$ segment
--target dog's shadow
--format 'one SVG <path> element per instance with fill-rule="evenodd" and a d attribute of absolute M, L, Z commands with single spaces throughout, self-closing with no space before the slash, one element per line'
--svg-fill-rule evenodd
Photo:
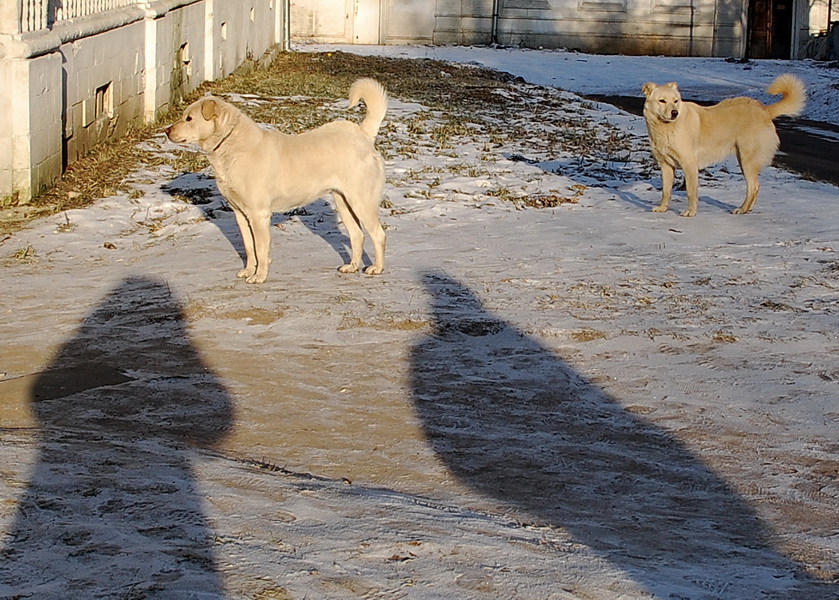
<path fill-rule="evenodd" d="M 615 190 L 616 195 L 623 201 L 634 206 L 651 211 L 655 207 L 659 205 L 662 186 L 661 177 L 649 181 L 656 193 L 655 198 L 651 202 L 628 190 Z M 680 213 L 687 208 L 688 204 L 685 185 L 683 177 L 678 176 L 673 186 L 673 193 L 668 212 Z M 730 213 L 740 205 L 732 204 L 707 196 L 700 195 L 698 201 L 700 206 L 707 205 Z"/>
<path fill-rule="evenodd" d="M 183 173 L 162 186 L 164 192 L 183 201 L 200 207 L 208 221 L 214 224 L 225 237 L 244 263 L 246 258 L 243 239 L 232 209 L 219 191 L 214 178 L 202 172 L 197 173 Z M 287 227 L 299 222 L 327 243 L 340 256 L 343 263 L 348 263 L 350 259 L 349 239 L 341 229 L 340 222 L 331 199 L 323 197 L 305 206 L 286 213 L 274 213 L 271 220 L 272 238 L 272 245 L 277 241 L 274 229 Z M 372 263 L 365 249 L 363 256 L 364 265 Z"/>
<path fill-rule="evenodd" d="M 514 162 L 523 162 L 534 166 L 546 173 L 568 177 L 576 182 L 588 187 L 609 187 L 621 201 L 649 212 L 659 204 L 662 187 L 662 182 L 659 169 L 655 169 L 655 175 L 651 177 L 641 170 L 633 171 L 635 163 L 615 160 L 607 164 L 587 158 L 540 160 L 513 153 L 501 153 L 505 158 Z M 745 189 L 745 184 L 738 166 L 728 160 L 700 170 L 700 192 L 707 183 L 721 178 L 719 172 L 740 179 Z M 645 199 L 630 191 L 601 183 L 603 177 L 633 184 L 647 182 L 657 191 L 652 200 Z M 674 183 L 670 211 L 679 213 L 687 208 L 686 188 L 683 173 L 679 170 Z M 733 205 L 709 196 L 699 195 L 699 203 L 729 212 L 741 205 Z M 608 165 L 622 164 L 626 168 L 616 168 Z"/>
<path fill-rule="evenodd" d="M 349 239 L 342 229 L 341 223 L 331 199 L 321 198 L 305 206 L 285 214 L 274 214 L 272 225 L 285 223 L 296 220 L 322 239 L 340 256 L 344 264 L 350 261 L 350 250 Z M 362 259 L 364 265 L 373 264 L 366 251 L 364 249 Z"/>

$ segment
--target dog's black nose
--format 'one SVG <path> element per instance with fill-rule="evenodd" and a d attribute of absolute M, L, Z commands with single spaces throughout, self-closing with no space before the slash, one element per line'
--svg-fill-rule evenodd
<path fill-rule="evenodd" d="M 679 113 L 678 112 L 677 110 L 672 110 L 671 113 L 671 117 L 672 119 L 676 119 L 677 118 Z"/>

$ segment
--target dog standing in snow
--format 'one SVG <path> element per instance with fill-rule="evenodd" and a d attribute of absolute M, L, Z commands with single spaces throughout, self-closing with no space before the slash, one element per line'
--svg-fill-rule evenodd
<path fill-rule="evenodd" d="M 779 147 L 779 140 L 772 120 L 782 115 L 796 116 L 803 110 L 805 99 L 805 87 L 795 75 L 785 74 L 775 79 L 766 91 L 772 95 L 782 94 L 782 100 L 770 105 L 765 105 L 754 99 L 743 97 L 728 99 L 709 107 L 704 107 L 691 102 L 683 102 L 676 83 L 661 85 L 647 83 L 641 88 L 646 98 L 643 111 L 651 143 L 652 153 L 661 168 L 662 178 L 662 195 L 660 204 L 651 210 L 655 212 L 666 212 L 670 202 L 676 167 L 683 169 L 688 197 L 688 208 L 680 214 L 687 217 L 696 216 L 698 200 L 698 170 L 736 154 L 747 185 L 746 197 L 741 206 L 733 211 L 736 215 L 751 212 L 759 191 L 758 175 L 772 160 Z"/>
<path fill-rule="evenodd" d="M 378 215 L 385 182 L 384 161 L 373 144 L 387 110 L 388 100 L 384 88 L 375 80 L 366 78 L 355 81 L 349 90 L 350 109 L 364 99 L 368 113 L 360 125 L 345 120 L 335 121 L 299 135 L 291 135 L 264 129 L 236 107 L 216 97 L 205 97 L 189 106 L 180 120 L 164 131 L 174 143 L 195 143 L 206 152 L 214 171 L 219 189 L 234 211 L 246 250 L 246 265 L 237 275 L 250 283 L 261 283 L 266 280 L 270 263 L 271 217 L 273 212 L 286 212 L 309 203 L 328 193 L 332 193 L 338 214 L 347 230 L 351 247 L 350 261 L 339 268 L 343 273 L 358 272 L 362 261 L 364 237 L 362 225 L 374 243 L 375 261 L 363 271 L 369 275 L 383 272 L 386 236 Z"/>

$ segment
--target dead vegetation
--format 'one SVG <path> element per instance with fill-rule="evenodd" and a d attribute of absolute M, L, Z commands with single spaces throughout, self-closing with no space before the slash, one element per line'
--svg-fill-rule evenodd
<path fill-rule="evenodd" d="M 378 145 L 385 156 L 412 155 L 418 147 L 456 156 L 457 140 L 479 140 L 485 149 L 485 160 L 495 160 L 493 152 L 503 145 L 514 145 L 531 160 L 542 160 L 562 153 L 575 156 L 574 169 L 586 160 L 601 173 L 611 160 L 626 161 L 632 145 L 621 132 L 605 123 L 594 123 L 584 101 L 523 84 L 511 75 L 487 69 L 426 59 L 366 57 L 336 52 L 332 53 L 282 53 L 267 67 L 246 66 L 223 80 L 205 84 L 184 100 L 186 105 L 205 93 L 240 96 L 242 108 L 254 119 L 288 133 L 300 132 L 347 115 L 339 101 L 345 98 L 351 83 L 359 77 L 373 76 L 382 82 L 392 97 L 422 104 L 429 110 L 416 114 L 403 124 L 410 136 L 394 136 L 394 124 L 386 124 Z M 199 171 L 207 167 L 206 157 L 187 150 L 161 155 L 141 143 L 154 137 L 183 110 L 182 104 L 152 123 L 130 132 L 126 137 L 96 147 L 90 155 L 68 166 L 62 179 L 51 189 L 25 204 L 11 197 L 0 209 L 0 232 L 12 232 L 32 219 L 86 206 L 95 200 L 117 194 L 137 193 L 130 185 L 130 175 L 141 167 L 154 168 L 166 164 L 176 173 Z M 498 190 L 496 196 L 536 209 L 576 201 L 579 190 L 528 198 Z M 470 172 L 480 172 L 480 164 L 459 165 Z"/>

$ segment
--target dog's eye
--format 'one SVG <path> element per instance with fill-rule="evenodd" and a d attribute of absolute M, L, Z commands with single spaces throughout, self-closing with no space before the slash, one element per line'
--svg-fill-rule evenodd
<path fill-rule="evenodd" d="M 667 101 L 663 98 L 659 100 L 660 103 L 665 104 L 666 104 Z"/>
<path fill-rule="evenodd" d="M 185 119 L 186 122 L 190 122 L 192 119 L 192 117 L 191 116 L 187 116 Z"/>

